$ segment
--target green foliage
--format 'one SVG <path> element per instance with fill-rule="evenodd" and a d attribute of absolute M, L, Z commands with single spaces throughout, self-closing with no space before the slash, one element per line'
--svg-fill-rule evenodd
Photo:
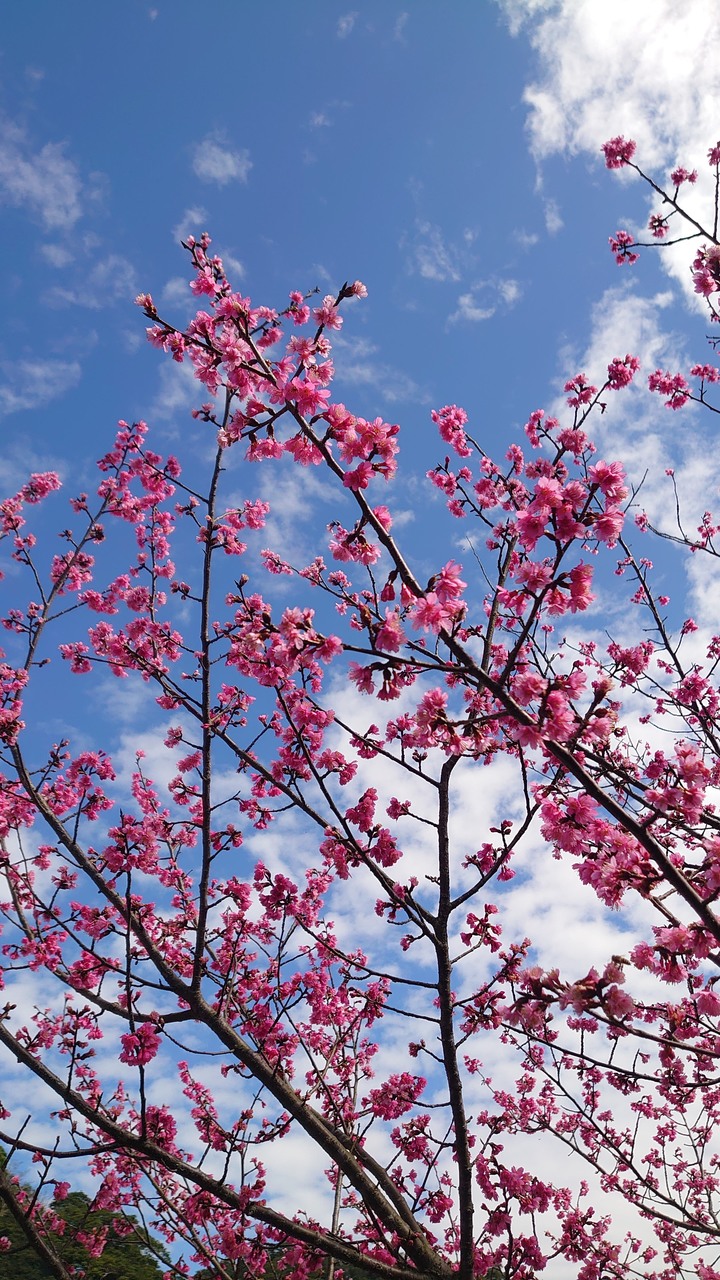
<path fill-rule="evenodd" d="M 106 1210 L 91 1210 L 89 1198 L 83 1192 L 73 1192 L 63 1201 L 53 1206 L 54 1211 L 69 1224 L 64 1233 L 47 1232 L 48 1240 L 69 1271 L 75 1268 L 78 1278 L 85 1280 L 160 1280 L 169 1261 L 167 1253 L 160 1243 L 151 1239 L 132 1217 L 133 1229 L 128 1235 L 118 1235 L 113 1226 L 116 1215 Z M 2 1274 L 17 1280 L 49 1280 L 46 1265 L 33 1250 L 20 1226 L 14 1220 L 5 1205 L 0 1205 L 0 1234 L 11 1241 L 10 1251 L 0 1255 Z M 89 1257 L 85 1248 L 75 1238 L 77 1232 L 96 1232 L 104 1227 L 108 1228 L 107 1242 L 101 1256 L 97 1258 Z"/>

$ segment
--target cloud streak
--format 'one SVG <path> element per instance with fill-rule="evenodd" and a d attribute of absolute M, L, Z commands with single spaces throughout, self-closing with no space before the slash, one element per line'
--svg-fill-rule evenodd
<path fill-rule="evenodd" d="M 77 385 L 81 376 L 81 367 L 78 361 L 66 361 L 58 359 L 37 357 L 33 359 L 0 362 L 0 371 L 4 379 L 0 386 L 0 416 L 30 409 L 37 409 L 43 407 Z"/>
<path fill-rule="evenodd" d="M 222 186 L 234 181 L 247 182 L 252 163 L 249 151 L 245 149 L 234 150 L 220 135 L 208 135 L 194 147 L 193 158 L 193 171 L 200 180 Z"/>
<path fill-rule="evenodd" d="M 506 311 L 513 307 L 523 294 L 518 281 L 509 277 L 497 280 L 481 281 L 458 297 L 457 306 L 448 318 L 448 325 L 464 322 L 476 323 L 491 319 L 499 309 Z"/>
<path fill-rule="evenodd" d="M 0 202 L 25 209 L 49 231 L 71 230 L 83 214 L 82 184 L 76 164 L 67 157 L 64 143 L 49 142 L 34 152 L 24 131 L 10 122 L 4 121 L 0 143 Z"/>
<path fill-rule="evenodd" d="M 357 11 L 351 11 L 346 14 L 341 16 L 338 21 L 337 28 L 337 35 L 339 39 L 345 39 L 350 35 L 355 25 L 358 15 Z"/>
<path fill-rule="evenodd" d="M 460 281 L 461 275 L 457 252 L 453 247 L 447 244 L 439 227 L 427 221 L 419 220 L 416 225 L 416 234 L 410 243 L 403 241 L 410 249 L 409 268 L 412 274 L 419 274 L 421 278 L 437 282 Z"/>
<path fill-rule="evenodd" d="M 46 303 L 53 307 L 60 307 L 74 305 L 93 310 L 100 310 L 117 302 L 131 300 L 137 292 L 136 273 L 131 264 L 119 254 L 111 254 L 95 263 L 84 278 L 80 276 L 81 283 L 73 288 L 56 286 L 47 291 L 44 296 Z"/>
<path fill-rule="evenodd" d="M 539 157 L 565 151 L 587 151 L 596 156 L 605 137 L 631 131 L 649 164 L 673 163 L 693 144 L 706 148 L 718 131 L 717 103 L 720 92 L 720 33 L 716 11 L 703 0 L 640 0 L 629 6 L 622 0 L 607 0 L 600 6 L 593 0 L 499 0 L 514 34 L 524 29 L 538 57 L 538 73 L 523 95 L 529 109 L 528 124 L 533 152 Z"/>

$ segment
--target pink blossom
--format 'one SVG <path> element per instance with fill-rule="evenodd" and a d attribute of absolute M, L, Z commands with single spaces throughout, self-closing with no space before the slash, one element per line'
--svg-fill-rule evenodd
<path fill-rule="evenodd" d="M 589 383 L 584 374 L 582 373 L 576 375 L 574 379 L 565 383 L 564 390 L 572 393 L 568 398 L 567 402 L 569 406 L 576 408 L 582 405 L 590 403 L 593 397 L 597 393 L 597 388 Z"/>
<path fill-rule="evenodd" d="M 429 591 L 414 605 L 411 611 L 411 620 L 414 627 L 428 631 L 439 632 L 448 620 L 449 616 L 446 605 L 441 601 L 435 591 Z"/>
<path fill-rule="evenodd" d="M 618 265 L 622 265 L 626 264 L 631 265 L 638 261 L 639 255 L 631 250 L 635 243 L 633 238 L 626 230 L 618 230 L 614 237 L 609 237 L 609 245 Z"/>
<path fill-rule="evenodd" d="M 602 145 L 602 149 L 605 155 L 606 167 L 610 169 L 622 168 L 630 163 L 636 150 L 636 143 L 632 140 L 627 140 L 621 136 L 616 136 Z"/>
<path fill-rule="evenodd" d="M 622 463 L 617 461 L 609 463 L 602 460 L 588 467 L 588 475 L 592 483 L 598 486 L 602 492 L 609 501 L 616 502 L 624 500 L 627 496 L 628 491 L 625 485 L 625 473 Z"/>
<path fill-rule="evenodd" d="M 464 427 L 468 420 L 468 415 L 464 410 L 455 405 L 447 405 L 437 411 L 432 411 L 431 415 L 432 419 L 437 425 L 442 439 L 452 446 L 459 455 L 465 457 L 470 456 L 471 451 L 468 445 Z"/>
<path fill-rule="evenodd" d="M 570 609 L 572 613 L 583 611 L 589 607 L 595 597 L 591 590 L 593 575 L 593 570 L 591 565 L 582 562 L 572 568 L 569 575 L 571 604 Z"/>
<path fill-rule="evenodd" d="M 674 374 L 657 370 L 649 376 L 648 383 L 649 389 L 668 396 L 666 407 L 676 410 L 680 408 L 689 400 L 691 392 L 689 385 L 681 374 Z"/>
<path fill-rule="evenodd" d="M 402 629 L 398 610 L 386 611 L 384 621 L 379 628 L 375 636 L 375 645 L 377 649 L 386 652 L 397 652 L 406 641 L 405 635 Z"/>
<path fill-rule="evenodd" d="M 129 1032 L 121 1036 L 122 1051 L 119 1056 L 120 1061 L 130 1066 L 145 1066 L 154 1059 L 160 1046 L 161 1040 L 156 1027 L 151 1022 L 144 1022 L 137 1024 L 134 1032 Z"/>
<path fill-rule="evenodd" d="M 640 366 L 639 360 L 633 355 L 627 354 L 624 359 L 616 358 L 608 364 L 608 384 L 611 389 L 619 389 L 629 385 Z"/>
<path fill-rule="evenodd" d="M 671 172 L 670 177 L 673 184 L 678 187 L 684 183 L 694 184 L 697 180 L 697 170 L 689 171 L 683 167 L 678 167 Z"/>
<path fill-rule="evenodd" d="M 659 214 L 652 214 L 649 219 L 648 224 L 648 228 L 655 239 L 662 239 L 667 236 L 669 229 L 667 218 Z"/>
<path fill-rule="evenodd" d="M 390 1076 L 382 1088 L 373 1089 L 367 1098 L 363 1099 L 365 1105 L 369 1105 L 376 1116 L 388 1120 L 396 1119 L 409 1110 L 423 1091 L 427 1083 L 424 1078 L 411 1075 L 407 1071 Z"/>
<path fill-rule="evenodd" d="M 21 488 L 19 495 L 25 502 L 33 504 L 41 501 L 52 492 L 59 490 L 62 485 L 56 472 L 44 472 L 42 473 L 33 473 L 30 478 Z"/>
<path fill-rule="evenodd" d="M 313 313 L 314 317 L 318 324 L 328 328 L 338 330 L 342 327 L 343 319 L 338 310 L 335 299 L 331 295 L 327 295 L 323 300 L 321 307 L 314 309 Z"/>
<path fill-rule="evenodd" d="M 433 580 L 433 589 L 436 596 L 443 604 L 454 603 L 466 588 L 468 584 L 460 578 L 462 567 L 453 561 L 448 561 Z"/>

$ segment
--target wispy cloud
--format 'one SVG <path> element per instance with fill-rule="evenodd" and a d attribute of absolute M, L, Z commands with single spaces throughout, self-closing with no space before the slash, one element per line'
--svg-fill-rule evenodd
<path fill-rule="evenodd" d="M 15 361 L 5 360 L 0 361 L 0 415 L 6 415 L 24 410 L 41 408 L 64 394 L 80 381 L 81 369 L 80 362 L 38 357 L 33 359 Z"/>
<path fill-rule="evenodd" d="M 352 339 L 336 336 L 333 345 L 337 375 L 342 382 L 371 389 L 385 402 L 391 404 L 402 402 L 428 403 L 430 398 L 428 392 L 401 370 L 377 359 L 378 346 L 363 338 Z"/>
<path fill-rule="evenodd" d="M 230 279 L 237 281 L 245 277 L 246 272 L 244 264 L 229 251 L 221 251 L 220 255 L 222 260 L 224 269 Z"/>
<path fill-rule="evenodd" d="M 245 149 L 234 150 L 221 135 L 208 135 L 194 147 L 193 158 L 193 169 L 197 177 L 204 181 L 224 186 L 233 181 L 246 182 L 252 165 L 249 151 Z"/>
<path fill-rule="evenodd" d="M 638 140 L 646 163 L 689 161 L 685 148 L 697 140 L 704 151 L 717 135 L 717 101 L 720 93 L 720 35 L 715 8 L 704 0 L 641 0 L 629 6 L 625 0 L 607 0 L 600 6 L 593 0 L 499 0 L 514 34 L 523 26 L 538 56 L 538 75 L 525 91 L 532 147 L 538 156 L 585 149 L 597 157 L 600 144 L 607 136 L 628 132 Z"/>
<path fill-rule="evenodd" d="M 426 221 L 417 221 L 415 234 L 408 243 L 407 236 L 402 243 L 410 248 L 409 264 L 411 272 L 419 274 L 422 278 L 439 282 L 450 281 L 459 281 L 461 277 L 457 251 L 447 244 L 439 227 Z"/>
<path fill-rule="evenodd" d="M 640 499 L 655 523 L 664 525 L 670 516 L 665 468 L 672 467 L 679 473 L 699 451 L 705 455 L 706 488 L 691 495 L 698 506 L 707 498 L 719 467 L 708 453 L 707 446 L 695 433 L 695 415 L 688 409 L 682 410 L 683 430 L 678 432 L 678 415 L 664 408 L 661 398 L 647 390 L 647 374 L 655 368 L 681 368 L 687 356 L 664 316 L 674 297 L 669 289 L 650 297 L 639 296 L 628 281 L 604 292 L 593 308 L 590 338 L 584 346 L 568 345 L 560 354 L 560 381 L 582 369 L 593 383 L 601 385 L 609 360 L 630 350 L 640 359 L 641 369 L 632 386 L 620 394 L 608 393 L 606 412 L 596 418 L 592 435 L 603 457 L 624 457 L 631 485 L 638 485 L 647 473 Z M 566 414 L 565 393 L 545 407 L 559 418 Z"/>
<path fill-rule="evenodd" d="M 61 268 L 67 266 L 73 259 L 73 252 L 65 246 L 54 243 L 48 243 L 40 246 L 40 251 L 42 255 L 49 264 L 57 268 Z"/>
<path fill-rule="evenodd" d="M 186 304 L 191 296 L 189 286 L 189 278 L 182 276 L 175 276 L 166 281 L 161 290 L 159 296 L 160 303 L 164 306 L 175 306 Z"/>
<path fill-rule="evenodd" d="M 49 305 L 55 307 L 74 305 L 93 310 L 103 309 L 119 301 L 131 299 L 137 293 L 136 276 L 134 268 L 126 259 L 117 254 L 110 254 L 94 265 L 75 287 L 54 286 L 44 294 L 44 301 Z"/>
<path fill-rule="evenodd" d="M 343 98 L 333 98 L 325 102 L 319 107 L 311 112 L 308 121 L 309 128 L 313 130 L 324 130 L 334 126 L 337 115 L 348 110 L 352 105 L 350 100 Z"/>
<path fill-rule="evenodd" d="M 538 244 L 539 238 L 538 233 L 529 232 L 521 228 L 516 231 L 513 238 L 521 248 L 526 250 L 531 248 Z"/>
<path fill-rule="evenodd" d="M 408 11 L 403 11 L 398 16 L 394 25 L 393 38 L 398 41 L 403 41 L 406 27 L 410 16 Z"/>
<path fill-rule="evenodd" d="M 463 321 L 477 322 L 489 319 L 495 314 L 497 308 L 493 305 L 483 307 L 479 304 L 474 291 L 459 295 L 457 308 L 448 319 L 448 323 L 453 324 Z"/>
<path fill-rule="evenodd" d="M 555 235 L 563 228 L 564 224 L 557 202 L 551 198 L 544 201 L 544 213 L 546 229 L 550 235 Z"/>
<path fill-rule="evenodd" d="M 183 241 L 191 234 L 197 236 L 204 230 L 208 214 L 204 207 L 197 205 L 185 209 L 171 232 L 172 237 L 175 242 Z"/>
<path fill-rule="evenodd" d="M 505 304 L 510 308 L 520 298 L 522 291 L 517 280 L 510 278 L 499 280 L 497 286 L 498 293 Z"/>
<path fill-rule="evenodd" d="M 487 320 L 494 316 L 499 309 L 508 310 L 518 301 L 522 294 L 521 286 L 517 280 L 509 277 L 480 282 L 459 296 L 456 308 L 448 318 L 448 324 L 467 322 L 475 323 Z"/>
<path fill-rule="evenodd" d="M 176 419 L 186 423 L 192 410 L 199 404 L 212 399 L 205 388 L 200 385 L 194 376 L 193 368 L 190 362 L 179 363 L 169 361 L 160 366 L 158 377 L 158 389 L 148 411 L 149 421 L 175 424 Z M 176 434 L 177 427 L 170 434 Z"/>
<path fill-rule="evenodd" d="M 347 38 L 353 30 L 358 15 L 357 11 L 351 11 L 339 18 L 337 26 L 337 34 L 338 38 L 343 39 Z"/>
<path fill-rule="evenodd" d="M 82 184 L 76 164 L 67 157 L 64 143 L 49 142 L 34 152 L 28 137 L 22 129 L 7 120 L 2 123 L 2 135 L 0 139 L 0 202 L 27 209 L 49 230 L 71 230 L 83 213 Z"/>
<path fill-rule="evenodd" d="M 623 0 L 606 0 L 601 6 L 594 0 L 498 0 L 513 34 L 525 33 L 536 53 L 535 75 L 523 94 L 528 110 L 527 124 L 531 148 L 539 163 L 551 155 L 584 153 L 601 166 L 600 143 L 619 134 L 635 138 L 642 167 L 658 172 L 679 164 L 698 169 L 698 182 L 692 191 L 684 191 L 686 203 L 697 208 L 713 206 L 712 174 L 705 162 L 707 148 L 718 138 L 718 103 L 720 99 L 720 28 L 715 7 L 702 0 L 639 0 L 629 5 Z M 680 245 L 659 257 L 663 269 L 679 282 L 689 300 L 694 299 L 688 267 L 688 245 Z M 558 229 L 557 208 L 545 207 L 549 232 Z"/>

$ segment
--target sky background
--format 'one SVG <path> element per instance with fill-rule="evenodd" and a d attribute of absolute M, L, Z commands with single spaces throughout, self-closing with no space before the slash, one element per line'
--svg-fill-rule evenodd
<path fill-rule="evenodd" d="M 334 291 L 346 280 L 363 279 L 370 298 L 347 307 L 344 327 L 334 344 L 336 397 L 367 419 L 379 414 L 402 425 L 401 474 L 393 497 L 423 575 L 448 559 L 437 543 L 457 536 L 439 498 L 421 487 L 422 473 L 443 455 L 430 420 L 430 409 L 451 402 L 465 405 L 479 443 L 500 455 L 536 407 L 555 408 L 565 380 L 581 370 L 597 382 L 611 357 L 638 354 L 645 372 L 707 359 L 706 325 L 688 288 L 688 254 L 645 256 L 633 270 L 616 268 L 606 242 L 617 227 L 643 225 L 649 210 L 645 189 L 605 170 L 600 143 L 619 132 L 638 138 L 638 159 L 661 177 L 678 162 L 703 170 L 708 147 L 720 138 L 720 26 L 711 0 L 472 0 L 345 3 L 283 0 L 264 6 L 228 0 L 98 3 L 35 0 L 7 11 L 0 34 L 0 217 L 4 245 L 0 313 L 0 486 L 13 493 L 30 472 L 57 468 L 72 493 L 91 484 L 94 460 L 110 446 L 118 419 L 147 418 L 157 449 L 182 452 L 190 472 L 203 456 L 190 438 L 190 409 L 205 397 L 186 372 L 148 347 L 134 295 L 148 290 L 165 318 L 181 323 L 194 311 L 180 237 L 208 230 L 234 284 L 259 304 L 283 307 L 290 289 Z M 689 518 L 716 501 L 720 474 L 712 422 L 690 412 L 674 415 L 640 386 L 614 400 L 599 424 L 601 454 L 623 457 L 655 521 L 668 516 L 667 466 L 675 466 Z M 557 864 L 517 888 L 510 911 L 515 920 L 532 913 L 556 951 L 542 961 L 574 964 L 578 951 L 613 949 L 608 922 L 590 894 L 572 896 Z M 332 507 L 316 473 L 259 470 L 249 496 L 272 496 L 269 544 L 311 558 Z M 657 581 L 681 617 L 691 609 L 710 626 L 716 612 L 708 567 L 694 563 L 685 579 L 674 556 L 659 548 Z M 620 637 L 628 619 L 610 576 L 596 605 L 595 625 L 609 618 Z M 125 689 L 111 706 L 129 766 L 137 740 L 127 725 L 138 708 Z M 462 824 L 473 825 L 473 782 L 461 781 Z M 275 1177 L 295 1181 L 291 1161 Z"/>
<path fill-rule="evenodd" d="M 468 408 L 475 434 L 486 447 L 512 439 L 532 409 L 552 401 L 563 381 L 581 368 L 596 378 L 609 358 L 631 349 L 650 365 L 682 356 L 686 332 L 702 346 L 702 329 L 651 254 L 635 272 L 617 270 L 605 245 L 614 228 L 646 217 L 646 195 L 605 171 L 599 144 L 614 132 L 638 137 L 642 158 L 662 172 L 679 159 L 700 166 L 718 128 L 717 36 L 709 3 L 605 3 L 526 0 L 343 4 L 320 0 L 302 6 L 282 0 L 272 8 L 212 0 L 199 13 L 186 2 L 102 6 L 75 0 L 71 23 L 64 8 L 38 0 L 10 12 L 0 40 L 0 208 L 5 248 L 0 315 L 0 480 L 8 491 L 31 469 L 56 468 L 78 479 L 106 446 L 118 418 L 148 418 L 159 442 L 182 438 L 196 396 L 186 370 L 171 367 L 147 347 L 133 295 L 149 290 L 165 316 L 181 322 L 191 311 L 181 236 L 208 229 L 230 275 L 257 302 L 282 306 L 291 288 L 333 290 L 347 278 L 365 280 L 370 300 L 354 309 L 334 350 L 339 392 L 358 412 L 400 420 L 412 441 L 404 476 L 433 464 L 438 454 L 429 409 L 453 401 Z M 635 432 L 638 463 L 660 475 L 676 431 L 659 402 L 628 397 L 606 426 L 610 442 Z M 676 278 L 686 274 L 687 255 L 675 265 Z"/>

